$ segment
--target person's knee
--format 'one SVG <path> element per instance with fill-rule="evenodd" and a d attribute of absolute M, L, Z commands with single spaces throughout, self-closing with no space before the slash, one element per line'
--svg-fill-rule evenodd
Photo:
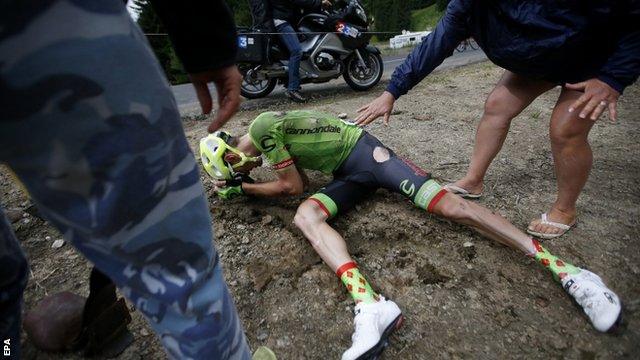
<path fill-rule="evenodd" d="M 509 100 L 507 90 L 502 88 L 496 88 L 490 93 L 485 102 L 484 107 L 484 114 L 501 123 L 505 126 L 508 126 L 511 120 L 521 112 L 521 109 L 516 106 Z"/>
<path fill-rule="evenodd" d="M 437 205 L 434 209 L 434 213 L 448 219 L 458 222 L 463 222 L 471 218 L 470 205 L 468 201 L 456 195 L 451 194 L 447 194 Z"/>
<path fill-rule="evenodd" d="M 312 201 L 307 200 L 302 203 L 298 208 L 294 217 L 294 224 L 300 229 L 304 231 L 309 228 L 318 224 L 326 219 L 326 216 L 322 210 L 319 205 Z"/>
<path fill-rule="evenodd" d="M 584 131 L 578 126 L 574 126 L 573 122 L 568 122 L 568 121 L 561 124 L 553 125 L 550 127 L 549 134 L 551 143 L 555 146 L 562 146 L 577 142 L 582 142 L 586 141 L 587 137 Z"/>

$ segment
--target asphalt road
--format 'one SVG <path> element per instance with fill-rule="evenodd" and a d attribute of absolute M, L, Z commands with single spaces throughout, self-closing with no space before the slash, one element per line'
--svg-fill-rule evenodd
<path fill-rule="evenodd" d="M 181 85 L 172 86 L 172 90 L 176 99 L 181 115 L 195 115 L 199 113 L 200 109 L 195 92 L 191 84 L 183 84 Z M 321 84 L 307 84 L 303 85 L 303 90 L 306 95 L 312 98 L 319 98 L 327 94 L 335 94 L 336 91 L 343 92 L 352 91 L 341 77 L 340 78 Z M 476 50 L 468 49 L 463 52 L 456 52 L 434 71 L 439 71 L 454 68 L 485 60 L 486 56 L 482 50 Z M 278 85 L 274 91 L 266 98 L 251 100 L 245 99 L 242 104 L 241 109 L 252 109 L 282 101 L 285 99 L 283 86 Z M 398 55 L 383 55 L 384 69 L 384 73 L 381 81 L 385 81 L 389 79 L 396 67 L 402 63 L 407 54 L 403 53 Z M 211 86 L 212 95 L 215 97 L 215 88 Z"/>

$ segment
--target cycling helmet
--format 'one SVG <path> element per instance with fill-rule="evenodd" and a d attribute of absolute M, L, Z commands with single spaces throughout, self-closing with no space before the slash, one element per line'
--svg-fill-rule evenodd
<path fill-rule="evenodd" d="M 232 137 L 227 133 L 222 131 L 218 131 L 200 140 L 200 153 L 203 166 L 206 172 L 211 176 L 220 180 L 229 180 L 233 178 L 236 173 L 235 169 L 250 161 L 257 161 L 260 157 L 251 157 L 247 156 L 241 151 L 229 145 L 228 142 Z M 240 156 L 241 161 L 233 165 L 224 160 L 225 151 L 230 151 Z"/>

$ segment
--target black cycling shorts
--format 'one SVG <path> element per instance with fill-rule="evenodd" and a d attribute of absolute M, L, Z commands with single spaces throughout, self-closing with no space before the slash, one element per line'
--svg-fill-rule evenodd
<path fill-rule="evenodd" d="M 309 198 L 318 204 L 329 217 L 333 217 L 340 212 L 344 212 L 352 208 L 365 197 L 380 188 L 399 193 L 413 201 L 416 206 L 430 211 L 437 202 L 446 192 L 436 181 L 432 180 L 430 175 L 411 162 L 398 156 L 375 137 L 364 131 L 351 153 L 340 167 L 333 173 L 334 177 L 333 181 Z M 374 150 L 380 155 L 378 161 L 374 157 Z M 385 159 L 387 153 L 389 158 Z"/>

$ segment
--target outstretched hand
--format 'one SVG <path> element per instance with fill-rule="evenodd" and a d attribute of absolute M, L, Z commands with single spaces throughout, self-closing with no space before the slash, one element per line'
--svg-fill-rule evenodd
<path fill-rule="evenodd" d="M 620 93 L 601 80 L 595 78 L 574 84 L 564 84 L 567 89 L 585 92 L 569 107 L 568 111 L 572 112 L 580 107 L 584 106 L 578 116 L 584 119 L 589 118 L 593 121 L 597 120 L 604 111 L 608 107 L 611 120 L 615 121 L 617 116 L 616 106 Z"/>
<path fill-rule="evenodd" d="M 395 98 L 391 93 L 385 91 L 384 93 L 368 104 L 363 106 L 357 111 L 359 114 L 355 121 L 356 125 L 363 126 L 369 124 L 380 116 L 384 116 L 384 121 L 385 125 L 389 125 L 389 118 L 393 109 Z"/>
<path fill-rule="evenodd" d="M 216 87 L 219 108 L 214 119 L 208 127 L 208 132 L 212 133 L 222 127 L 238 110 L 240 103 L 240 87 L 242 78 L 236 66 L 232 65 L 224 68 L 197 73 L 190 74 L 191 80 L 196 92 L 203 114 L 208 114 L 212 111 L 213 103 L 212 97 L 208 87 L 208 82 L 213 82 Z"/>

